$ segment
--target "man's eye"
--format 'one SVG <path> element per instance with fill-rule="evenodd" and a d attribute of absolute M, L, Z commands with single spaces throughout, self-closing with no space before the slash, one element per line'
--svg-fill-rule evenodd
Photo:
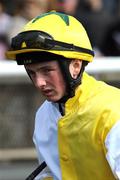
<path fill-rule="evenodd" d="M 28 71 L 28 74 L 31 76 L 35 76 L 35 72 L 31 71 Z"/>
<path fill-rule="evenodd" d="M 45 69 L 44 71 L 45 73 L 49 73 L 53 71 L 52 69 Z"/>

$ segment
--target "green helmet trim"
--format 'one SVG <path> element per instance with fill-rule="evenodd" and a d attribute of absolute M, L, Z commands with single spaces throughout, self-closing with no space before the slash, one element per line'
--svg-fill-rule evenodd
<path fill-rule="evenodd" d="M 42 18 L 49 15 L 53 14 L 57 15 L 64 21 L 67 26 L 69 26 L 69 19 L 68 15 L 65 14 L 52 11 L 51 12 L 39 15 L 40 16 L 35 17 L 32 21 L 32 23 L 34 23 L 41 18 Z"/>

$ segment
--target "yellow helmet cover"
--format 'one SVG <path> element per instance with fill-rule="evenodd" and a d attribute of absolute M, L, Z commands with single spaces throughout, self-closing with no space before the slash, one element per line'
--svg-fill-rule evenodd
<path fill-rule="evenodd" d="M 90 62 L 93 60 L 94 53 L 92 50 L 91 44 L 87 34 L 86 31 L 81 23 L 76 19 L 72 16 L 57 12 L 52 11 L 52 12 L 45 13 L 40 15 L 36 17 L 26 24 L 22 31 L 16 36 L 12 39 L 11 48 L 6 54 L 7 58 L 16 60 L 16 55 L 18 54 L 22 54 L 28 52 L 38 52 L 42 51 L 52 53 L 57 55 L 61 55 L 67 58 L 70 58 L 84 60 Z"/>

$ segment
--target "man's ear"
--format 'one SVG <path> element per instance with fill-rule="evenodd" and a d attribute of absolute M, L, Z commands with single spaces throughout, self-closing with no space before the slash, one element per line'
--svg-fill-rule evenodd
<path fill-rule="evenodd" d="M 71 61 L 69 68 L 70 73 L 73 79 L 75 79 L 79 76 L 78 75 L 80 72 L 82 65 L 82 61 L 77 59 L 75 59 Z"/>

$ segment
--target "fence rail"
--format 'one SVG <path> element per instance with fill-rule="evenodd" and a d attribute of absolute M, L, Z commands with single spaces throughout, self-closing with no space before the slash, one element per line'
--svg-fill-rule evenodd
<path fill-rule="evenodd" d="M 99 76 L 99 78 L 102 78 L 107 75 L 106 79 L 111 79 L 113 80 L 117 78 L 118 79 L 120 79 L 120 76 L 117 75 L 120 75 L 120 57 L 96 57 L 92 63 L 91 63 L 86 67 L 86 71 L 91 74 L 93 74 Z M 3 82 L 8 83 L 15 82 L 13 83 L 20 82 L 26 82 L 26 83 L 30 82 L 28 77 L 23 66 L 17 66 L 16 62 L 12 61 L 2 60 L 0 62 L 0 82 L 5 83 Z M 109 76 L 110 74 L 114 76 Z"/>
<path fill-rule="evenodd" d="M 33 160 L 37 159 L 37 155 L 35 149 L 33 148 L 21 148 L 17 149 L 8 149 L 0 150 L 0 162 L 3 161 L 11 161 L 26 160 Z"/>

